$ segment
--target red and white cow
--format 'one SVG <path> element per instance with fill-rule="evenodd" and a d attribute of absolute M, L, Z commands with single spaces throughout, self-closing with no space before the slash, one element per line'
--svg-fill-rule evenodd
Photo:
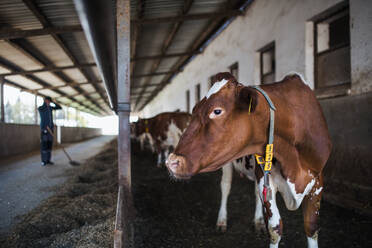
<path fill-rule="evenodd" d="M 135 137 L 140 141 L 142 150 L 144 148 L 144 144 L 147 139 L 153 152 L 157 152 L 158 156 L 157 166 L 160 167 L 162 163 L 162 154 L 164 151 L 165 159 L 168 155 L 170 150 L 174 149 L 178 142 L 180 137 L 188 125 L 191 119 L 191 115 L 189 113 L 181 112 L 165 112 L 157 115 L 151 118 L 145 119 L 139 119 L 133 126 L 132 130 L 135 134 Z"/>
<path fill-rule="evenodd" d="M 304 225 L 309 247 L 318 247 L 318 220 L 323 184 L 322 171 L 329 157 L 332 146 L 326 122 L 319 104 L 313 92 L 304 82 L 301 76 L 297 74 L 285 76 L 282 81 L 268 85 L 263 85 L 262 89 L 269 97 L 275 106 L 274 148 L 273 155 L 276 160 L 268 176 L 272 197 L 265 200 L 264 183 L 264 174 L 259 165 L 255 167 L 256 181 L 264 212 L 265 223 L 270 237 L 270 247 L 278 247 L 282 234 L 283 224 L 276 203 L 276 193 L 280 192 L 288 209 L 295 210 L 302 204 L 304 220 Z M 198 173 L 213 171 L 218 169 L 228 162 L 243 156 L 256 154 L 265 156 L 265 148 L 269 140 L 270 106 L 263 93 L 252 87 L 246 87 L 238 82 L 230 73 L 218 73 L 214 79 L 215 83 L 204 98 L 194 107 L 191 121 L 174 151 L 167 159 L 167 168 L 173 176 L 180 179 L 187 179 Z"/>
<path fill-rule="evenodd" d="M 185 130 L 191 119 L 191 114 L 180 112 L 165 112 L 148 119 L 140 119 L 136 122 L 132 123 L 131 130 L 135 137 L 140 141 L 142 150 L 144 147 L 144 142 L 148 141 L 153 151 L 158 154 L 157 164 L 159 167 L 162 163 L 162 152 L 165 152 L 167 158 L 169 150 L 175 148 L 183 131 Z M 216 226 L 218 230 L 226 231 L 227 225 L 227 202 L 230 191 L 232 181 L 233 169 L 251 180 L 254 180 L 254 162 L 247 157 L 244 157 L 233 161 L 222 168 L 221 189 L 221 203 Z M 262 211 L 256 210 L 256 217 L 254 221 L 259 229 L 263 224 Z M 257 204 L 257 209 L 262 209 L 261 204 Z"/>

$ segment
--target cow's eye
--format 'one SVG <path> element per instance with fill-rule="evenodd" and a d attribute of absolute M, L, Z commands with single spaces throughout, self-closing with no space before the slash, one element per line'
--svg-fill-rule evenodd
<path fill-rule="evenodd" d="M 221 108 L 216 108 L 209 114 L 209 118 L 213 119 L 218 117 L 222 115 L 224 112 L 225 111 Z"/>

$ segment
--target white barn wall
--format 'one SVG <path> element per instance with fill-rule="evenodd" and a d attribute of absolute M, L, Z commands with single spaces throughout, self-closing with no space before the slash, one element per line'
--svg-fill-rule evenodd
<path fill-rule="evenodd" d="M 238 17 L 220 34 L 208 45 L 203 54 L 199 55 L 185 67 L 183 72 L 179 73 L 139 114 L 143 117 L 150 117 L 165 111 L 186 110 L 186 90 L 190 90 L 190 103 L 193 107 L 195 103 L 195 85 L 201 82 L 201 97 L 205 95 L 208 89 L 209 77 L 218 72 L 227 71 L 229 66 L 236 62 L 239 62 L 239 81 L 247 85 L 258 84 L 259 74 L 258 54 L 256 51 L 271 42 L 275 40 L 276 76 L 277 81 L 289 72 L 297 71 L 305 76 L 309 86 L 313 88 L 313 79 L 312 38 L 311 23 L 306 21 L 342 1 L 338 0 L 308 0 L 304 1 L 290 0 L 256 0 L 248 8 L 245 15 Z M 366 71 L 365 65 L 359 65 L 355 60 L 361 53 L 365 53 L 364 57 L 370 68 L 372 47 L 371 38 L 370 26 L 365 23 L 371 19 L 371 1 L 350 0 L 350 16 L 355 26 L 351 26 L 351 37 L 352 69 L 352 79 L 356 78 L 354 70 L 361 70 Z M 368 8 L 363 7 L 368 4 Z"/>

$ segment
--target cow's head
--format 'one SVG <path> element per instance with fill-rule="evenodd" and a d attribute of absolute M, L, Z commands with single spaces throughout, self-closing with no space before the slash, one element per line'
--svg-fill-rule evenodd
<path fill-rule="evenodd" d="M 139 137 L 146 132 L 146 129 L 148 129 L 148 120 L 146 119 L 141 119 L 139 118 L 137 122 L 134 123 L 133 128 L 134 129 L 132 129 L 134 133 L 137 138 Z"/>
<path fill-rule="evenodd" d="M 258 101 L 258 95 L 257 91 L 249 87 L 245 87 L 237 82 L 235 78 L 229 73 L 220 73 L 214 76 L 214 84 L 205 97 L 194 107 L 190 124 L 182 136 L 174 152 L 167 158 L 167 166 L 171 174 L 175 177 L 181 179 L 186 179 L 197 173 L 217 170 L 228 162 L 250 152 L 255 145 L 254 129 L 259 118 L 255 114 Z"/>

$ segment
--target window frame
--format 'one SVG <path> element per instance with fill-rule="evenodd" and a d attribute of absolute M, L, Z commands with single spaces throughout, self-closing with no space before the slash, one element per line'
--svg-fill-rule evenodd
<path fill-rule="evenodd" d="M 314 90 L 317 97 L 321 99 L 324 98 L 334 97 L 347 95 L 349 90 L 351 89 L 351 70 L 350 73 L 350 78 L 349 82 L 337 85 L 319 87 L 318 76 L 318 58 L 323 55 L 347 47 L 351 49 L 350 39 L 351 34 L 349 29 L 349 42 L 342 43 L 323 51 L 318 52 L 318 25 L 326 20 L 341 14 L 344 12 L 350 17 L 350 8 L 347 0 L 337 5 L 330 8 L 326 10 L 320 14 L 312 18 L 313 24 L 313 47 L 314 69 L 313 73 L 314 77 Z M 345 15 L 341 15 L 338 19 L 337 17 L 336 20 L 343 17 Z M 351 60 L 350 63 L 351 66 Z"/>
<path fill-rule="evenodd" d="M 260 80 L 261 84 L 269 84 L 275 82 L 276 74 L 276 52 L 275 41 L 272 41 L 257 51 L 259 53 L 260 67 Z M 274 58 L 274 62 L 273 71 L 269 73 L 264 74 L 263 71 L 263 54 L 270 51 L 271 50 L 273 50 Z M 274 77 L 274 78 L 273 82 L 267 83 L 263 83 L 263 78 L 268 75 L 273 73 Z"/>

